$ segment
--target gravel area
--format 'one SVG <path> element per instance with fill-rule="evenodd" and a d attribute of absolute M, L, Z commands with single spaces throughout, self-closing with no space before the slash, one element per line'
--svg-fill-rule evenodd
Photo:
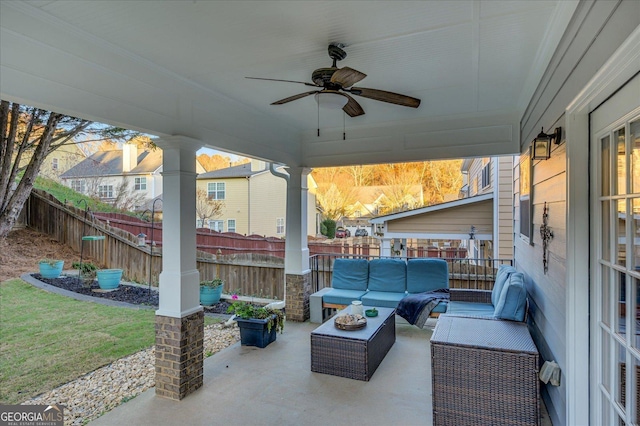
<path fill-rule="evenodd" d="M 110 364 L 23 403 L 27 405 L 42 404 L 60 404 L 65 406 L 65 425 L 83 425 L 117 406 L 130 400 L 155 385 L 155 346 L 117 360 Z M 37 274 L 32 274 L 33 277 L 47 284 L 86 295 L 135 304 L 154 306 L 158 306 L 158 292 L 153 288 L 150 294 L 148 288 L 141 286 L 122 284 L 115 290 L 101 293 L 95 280 L 89 289 L 75 277 L 64 276 L 54 279 L 46 279 Z M 226 327 L 221 323 L 206 326 L 204 332 L 204 357 L 208 357 L 233 344 L 240 340 L 238 325 Z M 226 314 L 228 302 L 221 302 L 210 307 L 205 307 L 205 313 L 216 314 Z"/>
<path fill-rule="evenodd" d="M 150 348 L 120 359 L 108 365 L 23 403 L 27 405 L 46 404 L 61 404 L 65 406 L 65 425 L 83 425 L 117 406 L 130 400 L 146 390 L 155 386 L 155 348 Z M 240 340 L 238 326 L 226 327 L 221 324 L 214 324 L 205 327 L 204 346 L 204 356 L 210 356 Z"/>

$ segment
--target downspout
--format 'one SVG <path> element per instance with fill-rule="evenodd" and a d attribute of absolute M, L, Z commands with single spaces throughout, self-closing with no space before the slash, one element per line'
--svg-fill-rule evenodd
<path fill-rule="evenodd" d="M 269 164 L 269 170 L 271 174 L 277 177 L 279 177 L 285 180 L 288 188 L 288 185 L 290 176 L 287 174 L 275 170 L 274 165 L 271 161 Z M 287 297 L 286 290 L 287 286 L 286 285 L 286 273 L 285 276 L 284 290 L 283 295 L 284 293 L 283 301 L 283 305 L 286 305 L 286 301 Z M 285 239 L 285 243 L 286 245 L 286 241 Z M 285 255 L 286 257 L 286 253 L 285 251 Z M 287 198 L 286 196 L 285 199 Z"/>
<path fill-rule="evenodd" d="M 289 180 L 289 175 L 275 170 L 274 165 L 273 163 L 269 163 L 269 169 L 272 175 L 285 179 L 285 180 L 288 184 Z"/>
<path fill-rule="evenodd" d="M 248 201 L 247 209 L 248 215 L 247 220 L 248 218 L 247 229 L 247 235 L 251 235 L 251 190 L 250 186 L 251 180 L 251 176 L 247 176 L 248 193 L 248 197 L 247 201 Z M 237 223 L 236 226 L 237 228 Z"/>

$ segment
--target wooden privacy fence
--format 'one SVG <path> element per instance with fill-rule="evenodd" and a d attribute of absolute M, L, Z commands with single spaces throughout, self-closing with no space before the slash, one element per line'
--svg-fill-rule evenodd
<path fill-rule="evenodd" d="M 256 235 L 247 236 L 232 232 L 221 232 L 213 231 L 207 228 L 197 228 L 196 233 L 196 243 L 198 250 L 215 254 L 232 255 L 243 253 L 249 253 L 275 256 L 285 258 L 285 240 L 281 238 Z M 152 224 L 139 218 L 118 213 L 95 213 L 95 217 L 113 226 L 125 230 L 134 235 L 145 234 L 149 244 L 154 243 L 159 248 L 162 244 L 162 222 L 154 222 L 153 227 L 153 243 L 151 240 Z M 344 248 L 342 244 L 329 241 L 325 242 L 310 239 L 307 244 L 311 255 L 315 254 L 342 253 Z"/>
<path fill-rule="evenodd" d="M 64 205 L 46 192 L 34 190 L 25 207 L 27 220 L 29 226 L 80 252 L 82 250 L 84 259 L 90 258 L 101 267 L 122 269 L 127 280 L 142 283 L 148 283 L 150 266 L 152 285 L 157 286 L 159 273 L 162 267 L 162 249 L 155 246 L 150 254 L 150 246 L 139 247 L 137 236 L 126 231 L 104 223 L 89 213 L 72 205 Z M 225 293 L 235 292 L 242 295 L 279 299 L 284 299 L 284 260 L 277 257 L 252 253 L 218 256 L 202 251 L 197 251 L 197 267 L 201 274 L 201 279 L 211 279 L 217 275 L 225 281 Z M 82 241 L 82 236 L 103 236 L 105 240 L 89 241 Z M 161 229 L 154 232 L 161 235 Z"/>

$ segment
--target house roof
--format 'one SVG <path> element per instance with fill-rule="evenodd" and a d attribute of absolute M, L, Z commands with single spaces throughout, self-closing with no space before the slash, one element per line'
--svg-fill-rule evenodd
<path fill-rule="evenodd" d="M 123 150 L 113 150 L 111 151 L 98 151 L 61 175 L 61 178 L 108 176 L 112 176 L 123 175 Z M 157 150 L 151 151 L 143 151 L 138 155 L 137 166 L 126 174 L 146 174 L 154 172 L 162 166 L 162 150 Z"/>
<path fill-rule="evenodd" d="M 493 199 L 493 193 L 490 193 L 482 195 L 460 199 L 448 202 L 441 203 L 429 206 L 383 216 L 378 217 L 370 220 L 370 223 L 380 224 L 394 220 L 419 215 L 426 213 L 438 211 L 460 206 L 481 202 Z"/>
<path fill-rule="evenodd" d="M 264 170 L 256 171 L 251 171 L 251 163 L 246 163 L 239 165 L 235 166 L 216 170 L 204 173 L 198 175 L 197 179 L 209 179 L 232 178 L 245 178 L 260 173 L 264 172 Z"/>
<path fill-rule="evenodd" d="M 362 205 L 368 204 L 372 204 L 379 200 L 382 195 L 386 196 L 385 191 L 389 191 L 393 186 L 380 185 L 375 186 L 362 186 L 354 188 L 355 192 L 355 197 Z M 411 196 L 417 199 L 421 199 L 422 186 L 417 184 L 410 187 Z"/>

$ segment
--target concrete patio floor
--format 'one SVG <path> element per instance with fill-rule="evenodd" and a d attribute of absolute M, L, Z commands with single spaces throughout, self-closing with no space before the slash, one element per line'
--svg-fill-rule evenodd
<path fill-rule="evenodd" d="M 310 334 L 319 324 L 287 322 L 284 333 L 279 335 L 274 343 L 263 349 L 242 346 L 238 343 L 206 359 L 204 363 L 204 383 L 202 388 L 179 402 L 155 397 L 155 389 L 151 389 L 92 422 L 96 425 L 324 425 L 348 424 L 369 425 L 432 425 L 430 357 L 429 340 L 433 331 L 427 329 L 421 330 L 398 319 L 396 326 L 397 340 L 370 381 L 366 382 L 317 373 L 310 372 Z M 543 412 L 543 425 L 550 423 Z"/>

